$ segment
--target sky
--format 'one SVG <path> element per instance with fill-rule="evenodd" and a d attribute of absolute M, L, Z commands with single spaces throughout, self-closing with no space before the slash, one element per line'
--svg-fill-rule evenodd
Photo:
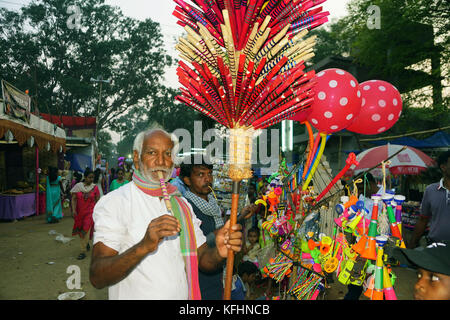
<path fill-rule="evenodd" d="M 176 39 L 184 32 L 183 28 L 176 23 L 177 19 L 172 14 L 176 4 L 173 0 L 106 0 L 107 4 L 120 7 L 124 14 L 131 17 L 142 20 L 149 18 L 160 23 L 162 33 L 164 37 L 165 48 L 168 54 L 174 57 L 179 57 L 175 49 Z M 346 5 L 350 0 L 328 0 L 322 4 L 324 11 L 330 11 L 329 20 L 337 19 L 346 15 Z M 11 10 L 18 10 L 24 4 L 28 4 L 32 0 L 0 0 L 0 7 L 5 7 Z M 176 67 L 166 69 L 166 75 L 165 84 L 172 87 L 178 88 L 178 80 L 176 76 Z M 191 3 L 191 1 L 185 1 Z"/>
<path fill-rule="evenodd" d="M 176 23 L 177 19 L 172 14 L 176 4 L 173 0 L 106 0 L 106 4 L 119 7 L 126 16 L 142 20 L 149 18 L 161 24 L 161 31 L 164 37 L 165 48 L 168 54 L 177 58 L 178 54 L 175 49 L 176 39 L 183 34 L 184 29 Z M 320 5 L 323 6 L 323 11 L 330 11 L 329 21 L 343 17 L 347 14 L 346 5 L 350 0 L 328 0 Z M 178 80 L 176 73 L 176 66 L 166 69 L 165 85 L 176 88 L 179 88 Z M 28 4 L 32 0 L 0 0 L 0 7 L 5 7 L 11 10 L 16 10 L 20 9 L 21 5 Z M 114 143 L 119 139 L 119 135 L 112 134 Z M 191 4 L 192 1 L 185 1 Z"/>
<path fill-rule="evenodd" d="M 177 24 L 177 20 L 172 14 L 175 7 L 175 2 L 170 0 L 105 0 L 108 4 L 120 7 L 125 15 L 140 19 L 144 19 L 149 18 L 161 24 L 161 30 L 164 36 L 167 53 L 175 57 L 179 57 L 175 49 L 174 50 L 176 40 L 184 31 L 182 27 Z M 329 20 L 336 19 L 347 15 L 346 4 L 350 0 L 328 0 L 322 4 L 323 8 L 323 11 L 329 11 L 330 13 Z M 166 85 L 173 87 L 178 87 L 178 81 L 175 67 L 166 71 Z"/>

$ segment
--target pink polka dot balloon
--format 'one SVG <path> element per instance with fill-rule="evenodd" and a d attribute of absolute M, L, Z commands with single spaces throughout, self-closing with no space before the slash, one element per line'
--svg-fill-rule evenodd
<path fill-rule="evenodd" d="M 378 134 L 383 132 L 391 128 L 396 123 L 400 116 L 402 111 L 402 100 L 399 91 L 390 83 L 380 80 L 370 80 L 360 84 L 359 88 L 362 94 L 361 110 L 359 114 L 351 125 L 347 127 L 347 130 L 357 133 L 369 135 Z"/>
<path fill-rule="evenodd" d="M 318 130 L 325 133 L 330 134 L 344 129 L 352 123 L 354 119 L 359 113 L 361 106 L 361 93 L 359 89 L 357 80 L 349 73 L 341 69 L 331 68 L 319 72 L 313 79 L 316 83 L 314 90 L 314 102 L 311 107 L 312 110 L 308 117 L 308 121 Z"/>

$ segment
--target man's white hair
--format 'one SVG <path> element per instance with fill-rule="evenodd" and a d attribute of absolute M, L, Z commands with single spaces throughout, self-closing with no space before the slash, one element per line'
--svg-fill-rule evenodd
<path fill-rule="evenodd" d="M 175 165 L 176 163 L 177 165 L 180 160 L 178 156 L 177 158 L 177 154 L 179 150 L 179 140 L 175 134 L 171 133 L 169 133 L 163 129 L 159 128 L 153 128 L 142 131 L 138 134 L 135 139 L 133 145 L 133 151 L 137 151 L 139 156 L 139 159 L 142 155 L 142 151 L 144 140 L 146 136 L 152 134 L 153 132 L 160 131 L 168 135 L 173 143 L 173 147 L 171 151 L 172 159 Z"/>

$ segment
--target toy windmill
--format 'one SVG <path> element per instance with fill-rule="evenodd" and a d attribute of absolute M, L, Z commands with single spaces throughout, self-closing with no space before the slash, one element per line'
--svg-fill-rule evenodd
<path fill-rule="evenodd" d="M 300 112 L 306 112 L 313 102 L 312 93 L 314 71 L 305 72 L 305 62 L 314 56 L 315 36 L 304 38 L 310 30 L 327 22 L 328 12 L 322 12 L 322 7 L 314 8 L 326 0 L 192 0 L 194 6 L 182 0 L 174 0 L 177 5 L 173 13 L 188 34 L 184 37 L 180 37 L 176 46 L 181 58 L 190 64 L 180 61 L 177 69 L 182 95 L 175 98 L 227 127 L 230 146 L 229 163 L 229 176 L 233 182 L 232 194 L 231 225 L 236 224 L 240 181 L 252 177 L 251 168 L 252 140 L 258 131 L 287 119 Z M 231 286 L 234 256 L 230 249 L 228 256 L 224 298 L 229 301 L 231 294 Z"/>

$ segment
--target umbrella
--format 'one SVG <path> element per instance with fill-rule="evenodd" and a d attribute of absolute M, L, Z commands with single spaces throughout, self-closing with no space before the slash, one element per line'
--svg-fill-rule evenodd
<path fill-rule="evenodd" d="M 421 151 L 411 147 L 407 146 L 405 150 L 402 151 L 390 159 L 391 163 L 388 167 L 391 173 L 397 175 L 401 174 L 410 175 L 417 175 L 424 171 L 429 167 L 435 166 L 436 162 L 431 158 Z M 356 174 L 376 166 L 381 163 L 404 147 L 401 145 L 389 144 L 368 149 L 358 154 L 356 158 L 360 165 L 351 167 L 352 171 Z"/>

